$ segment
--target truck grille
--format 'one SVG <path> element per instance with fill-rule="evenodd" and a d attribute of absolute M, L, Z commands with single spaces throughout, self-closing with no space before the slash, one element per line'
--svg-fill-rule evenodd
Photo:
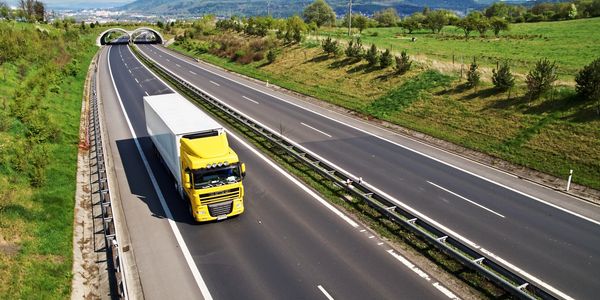
<path fill-rule="evenodd" d="M 222 215 L 226 215 L 230 213 L 231 213 L 233 205 L 233 201 L 228 201 L 226 202 L 208 205 L 208 209 L 211 216 L 213 217 L 217 217 Z"/>
<path fill-rule="evenodd" d="M 204 194 L 200 194 L 199 197 L 202 205 L 207 205 L 216 203 L 224 201 L 233 200 L 239 198 L 240 192 L 240 188 L 238 187 L 239 188 L 235 188 L 227 190 L 210 193 Z"/>

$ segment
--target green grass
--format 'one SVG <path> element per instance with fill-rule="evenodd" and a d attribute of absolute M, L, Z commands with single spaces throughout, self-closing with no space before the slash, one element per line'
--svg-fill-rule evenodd
<path fill-rule="evenodd" d="M 200 58 L 226 69 L 278 85 L 354 111 L 366 118 L 375 117 L 515 163 L 563 178 L 567 177 L 570 169 L 574 170 L 574 182 L 600 189 L 600 127 L 600 120 L 592 103 L 582 103 L 573 96 L 573 87 L 558 87 L 554 92 L 534 101 L 527 101 L 522 80 L 517 80 L 517 86 L 509 93 L 497 93 L 487 81 L 475 89 L 466 89 L 456 72 L 433 72 L 427 64 L 416 63 L 408 73 L 398 76 L 389 68 L 384 70 L 368 68 L 366 61 L 351 61 L 342 56 L 336 58 L 325 56 L 320 48 L 295 45 L 280 48 L 275 63 L 267 64 L 263 61 L 242 65 L 208 54 L 201 54 Z M 462 40 L 435 41 L 439 50 L 445 42 L 462 46 L 465 53 L 473 50 Z M 563 24 L 587 24 L 600 19 L 588 19 L 558 23 Z M 554 23 L 524 24 L 521 26 L 558 26 Z M 516 34 L 519 30 L 514 27 L 510 34 Z M 183 49 L 173 46 L 178 51 L 185 52 Z M 383 31 L 391 29 L 375 29 Z"/>
<path fill-rule="evenodd" d="M 31 44 L 21 49 L 22 53 L 16 59 L 0 64 L 0 93 L 3 116 L 9 126 L 0 129 L 0 215 L 0 299 L 64 299 L 70 297 L 71 288 L 73 213 L 75 193 L 80 111 L 84 83 L 90 61 L 97 50 L 94 39 L 99 31 L 80 33 L 78 29 L 73 29 L 70 37 L 62 30 L 57 30 L 49 26 L 38 26 L 48 29 L 51 39 L 36 39 L 31 29 L 38 25 L 3 23 L 0 26 L 12 26 Z M 14 116 L 13 105 L 19 101 L 31 101 L 30 114 L 46 112 L 48 120 L 44 125 L 59 133 L 57 137 L 40 142 L 32 142 L 34 121 L 24 121 Z M 31 147 L 40 147 L 48 160 L 39 168 L 32 167 Z M 38 185 L 31 182 L 39 177 L 43 179 Z M 64 76 L 63 71 L 68 69 L 73 72 Z M 46 175 L 38 176 L 35 172 L 40 171 Z"/>
<path fill-rule="evenodd" d="M 453 56 L 455 65 L 470 63 L 474 58 L 485 67 L 495 68 L 497 61 L 510 60 L 512 67 L 521 73 L 526 74 L 539 59 L 545 57 L 556 61 L 559 67 L 558 71 L 562 80 L 573 81 L 573 77 L 581 68 L 600 56 L 600 32 L 596 29 L 600 27 L 600 18 L 590 18 L 577 20 L 553 22 L 511 24 L 510 31 L 501 32 L 499 39 L 494 37 L 493 32 L 489 31 L 485 38 L 480 38 L 478 32 L 472 32 L 469 40 L 465 42 L 462 30 L 453 26 L 447 26 L 438 34 L 433 34 L 429 31 L 420 30 L 410 34 L 405 33 L 401 28 L 376 28 L 366 29 L 361 36 L 364 45 L 369 45 L 374 42 L 379 48 L 389 48 L 397 52 L 406 49 L 411 56 L 423 56 L 428 59 L 440 61 L 452 65 Z M 343 39 L 347 39 L 347 29 L 323 29 L 321 35 L 329 35 Z M 411 37 L 416 37 L 416 42 L 411 42 Z"/>

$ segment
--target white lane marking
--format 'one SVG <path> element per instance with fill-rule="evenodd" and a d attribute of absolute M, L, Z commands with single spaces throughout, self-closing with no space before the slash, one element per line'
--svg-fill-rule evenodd
<path fill-rule="evenodd" d="M 131 69 L 128 69 L 129 73 L 132 74 L 132 73 Z"/>
<path fill-rule="evenodd" d="M 113 77 L 112 74 L 112 70 L 110 64 L 110 50 L 109 48 L 108 63 L 109 73 L 123 114 L 125 118 L 132 136 L 145 168 L 150 178 L 151 182 L 158 197 L 167 219 L 187 263 L 200 290 L 202 295 L 205 300 L 212 300 L 212 297 L 200 273 L 182 236 L 174 220 L 171 212 L 159 187 L 156 179 L 142 150 L 137 137 L 125 109 L 121 98 Z"/>
<path fill-rule="evenodd" d="M 309 128 L 322 134 L 326 136 L 331 138 L 332 136 L 322 131 L 311 126 L 301 122 L 301 126 L 302 125 Z"/>
<path fill-rule="evenodd" d="M 195 72 L 191 71 L 188 72 L 192 74 L 194 75 L 197 75 Z"/>
<path fill-rule="evenodd" d="M 258 104 L 260 103 L 256 101 L 245 96 L 243 96 L 241 97 L 256 104 Z"/>
<path fill-rule="evenodd" d="M 480 251 L 486 255 L 494 259 L 501 264 L 516 271 L 526 278 L 534 278 L 537 280 L 536 283 L 547 289 L 551 291 L 561 298 L 568 300 L 575 300 L 573 298 L 548 284 L 543 281 L 538 279 L 532 275 L 505 260 L 484 248 L 481 248 Z"/>
<path fill-rule="evenodd" d="M 135 82 L 139 84 L 139 82 L 137 78 L 134 78 L 134 80 L 137 81 Z"/>
<path fill-rule="evenodd" d="M 209 82 L 217 86 L 219 86 L 221 85 L 211 80 Z"/>
<path fill-rule="evenodd" d="M 444 286 L 438 282 L 434 282 L 436 283 L 433 283 L 433 286 L 449 298 L 452 299 L 460 299 L 459 297 L 449 290 Z"/>
<path fill-rule="evenodd" d="M 372 239 L 375 237 L 375 236 L 372 235 L 367 238 Z"/>
<path fill-rule="evenodd" d="M 404 257 L 393 250 L 388 250 L 387 252 L 402 263 L 404 265 L 414 272 L 422 278 L 428 281 L 432 280 L 431 279 L 430 276 L 419 268 L 414 265 L 414 264 Z"/>
<path fill-rule="evenodd" d="M 178 64 L 176 64 L 177 67 L 182 67 Z"/>
<path fill-rule="evenodd" d="M 245 147 L 260 158 L 270 166 L 308 194 L 332 212 L 350 225 L 354 228 L 357 228 L 359 225 L 353 220 L 347 216 L 339 210 L 334 206 L 325 200 L 323 198 L 280 167 L 257 150 L 251 146 L 232 132 L 228 130 L 226 130 L 228 134 L 239 142 Z M 138 59 L 137 56 L 134 56 L 137 61 L 149 72 L 157 79 L 162 82 L 166 86 L 170 86 L 164 82 L 162 78 L 159 77 L 151 70 Z M 213 96 L 198 88 L 200 90 L 211 97 L 215 97 Z M 164 68 L 163 66 L 157 63 L 159 65 Z"/>
<path fill-rule="evenodd" d="M 169 58 L 168 60 L 167 58 L 166 61 L 170 62 Z"/>
<path fill-rule="evenodd" d="M 529 198 L 590 222 L 600 226 L 600 222 L 541 199 L 510 187 L 452 164 L 401 144 L 368 131 L 349 124 L 342 121 L 310 109 L 265 91 L 259 89 L 232 78 L 223 75 L 196 64 L 193 64 L 157 47 L 158 50 L 165 54 L 210 73 L 263 94 L 274 98 L 314 114 L 351 128 L 395 145 L 407 150 L 425 157 L 478 178 Z M 452 153 L 432 146 L 412 138 L 404 136 L 386 129 L 377 127 L 371 124 L 359 120 L 357 121 L 364 124 L 390 133 L 423 145 L 430 148 L 447 153 L 458 158 L 464 159 L 465 158 Z M 506 174 L 516 178 L 519 178 L 514 175 L 471 160 L 466 161 L 480 165 L 492 170 Z M 342 114 L 328 110 L 343 117 Z M 573 197 L 571 198 L 578 199 Z"/>
<path fill-rule="evenodd" d="M 334 298 L 320 285 L 317 286 L 320 291 L 326 296 L 328 300 L 334 300 Z"/>
<path fill-rule="evenodd" d="M 380 242 L 376 245 L 381 246 L 385 243 L 381 242 Z"/>
<path fill-rule="evenodd" d="M 483 209 L 496 215 L 502 217 L 500 218 L 505 218 L 505 216 L 490 209 L 484 206 L 466 198 L 462 196 L 447 189 L 429 181 L 426 181 L 430 184 L 442 190 L 466 201 Z"/>
<path fill-rule="evenodd" d="M 367 230 L 363 229 L 361 230 L 359 231 L 361 232 L 365 232 Z"/>
<path fill-rule="evenodd" d="M 146 90 L 145 93 L 148 97 L 149 95 L 149 94 Z"/>
<path fill-rule="evenodd" d="M 417 217 L 426 221 L 430 224 L 476 249 L 482 248 L 477 244 L 447 227 L 441 224 L 402 202 L 365 181 L 363 181 L 363 184 L 378 193 L 415 215 Z M 547 284 L 543 281 L 532 275 L 523 271 L 519 268 L 514 268 L 513 270 L 530 280 L 537 283 L 556 294 L 566 299 L 573 299 L 561 291 Z M 314 157 L 329 164 L 357 181 L 359 177 L 332 163 L 313 152 L 307 149 L 295 142 L 288 139 L 290 143 Z M 277 132 L 236 109 L 230 105 L 195 85 L 186 81 L 190 85 L 216 100 L 220 101 L 224 105 L 229 108 L 234 110 L 241 115 L 262 127 L 274 133 Z M 442 163 L 455 167 L 437 159 L 421 153 L 388 140 L 377 136 L 360 129 L 354 128 L 371 135 L 380 138 L 394 144 Z M 346 124 L 340 121 L 323 116 L 341 124 Z M 225 77 L 208 70 L 207 71 L 224 78 Z M 166 68 L 158 62 L 154 62 L 158 65 L 164 68 Z M 470 173 L 457 167 L 454 168 Z M 290 104 L 303 108 L 291 102 Z M 513 265 L 507 262 L 507 266 L 513 266 Z M 146 66 L 141 64 L 153 74 Z M 250 88 L 260 92 L 260 91 L 250 87 Z M 318 115 L 320 113 L 312 112 Z M 163 53 L 168 54 L 164 50 Z M 280 99 L 281 100 L 287 102 L 286 100 Z M 355 128 L 348 125 L 347 126 Z"/>

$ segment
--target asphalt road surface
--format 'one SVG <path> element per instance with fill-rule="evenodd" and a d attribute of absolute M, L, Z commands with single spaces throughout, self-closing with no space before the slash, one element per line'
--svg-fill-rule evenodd
<path fill-rule="evenodd" d="M 415 211 L 481 252 L 493 255 L 498 261 L 535 281 L 558 296 L 585 299 L 596 298 L 600 288 L 600 210 L 598 206 L 572 199 L 567 196 L 523 181 L 503 173 L 477 165 L 474 172 L 466 172 L 454 166 L 474 164 L 437 150 L 430 150 L 445 157 L 436 160 L 405 144 L 415 143 L 399 137 L 394 140 L 388 140 L 377 137 L 360 128 L 363 124 L 349 126 L 334 120 L 335 114 L 326 115 L 324 111 L 286 94 L 277 92 L 251 81 L 203 63 L 199 63 L 157 45 L 139 45 L 139 49 L 156 62 L 253 119 L 276 131 L 283 127 L 287 137 L 352 174 L 361 177 L 368 183 L 396 199 L 400 205 Z M 447 163 L 446 158 L 457 163 Z"/>
<path fill-rule="evenodd" d="M 395 253 L 389 246 L 334 208 L 328 206 L 318 197 L 275 167 L 242 142 L 229 136 L 230 144 L 247 166 L 248 174 L 244 182 L 246 189 L 246 211 L 243 215 L 220 222 L 197 225 L 192 222 L 184 202 L 178 199 L 173 182 L 153 152 L 146 132 L 142 96 L 170 93 L 170 89 L 139 64 L 126 45 L 106 46 L 100 61 L 102 97 L 104 113 L 119 191 L 119 196 L 124 211 L 144 297 L 151 299 L 160 298 L 186 299 L 208 297 L 193 273 L 196 267 L 209 295 L 217 299 L 429 299 L 453 297 L 452 293 L 431 276 L 413 266 Z M 169 210 L 164 210 L 137 147 L 141 149 Z M 182 253 L 190 253 L 191 265 Z M 117 91 L 111 90 L 113 78 Z M 131 133 L 125 115 L 130 122 Z M 168 224 L 174 224 L 173 232 Z"/>

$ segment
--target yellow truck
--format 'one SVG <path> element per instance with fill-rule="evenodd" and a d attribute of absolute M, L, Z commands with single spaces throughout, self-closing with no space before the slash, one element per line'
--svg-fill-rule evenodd
<path fill-rule="evenodd" d="M 229 217 L 243 213 L 244 209 L 243 197 L 244 191 L 242 180 L 245 175 L 245 164 L 239 161 L 237 154 L 229 147 L 226 133 L 222 127 L 209 116 L 179 94 L 166 94 L 144 97 L 144 106 L 147 132 L 152 141 L 159 158 L 169 171 L 174 179 L 177 190 L 189 206 L 190 212 L 195 221 L 201 222 L 225 219 Z"/>

